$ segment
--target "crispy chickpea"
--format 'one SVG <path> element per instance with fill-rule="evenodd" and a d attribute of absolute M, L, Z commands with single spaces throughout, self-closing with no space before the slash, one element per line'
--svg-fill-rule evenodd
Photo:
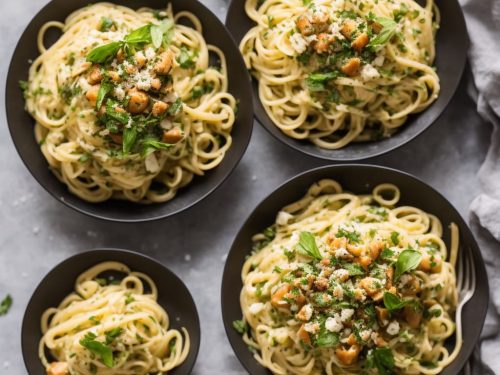
<path fill-rule="evenodd" d="M 355 30 L 356 30 L 357 26 L 355 21 L 350 19 L 346 19 L 342 25 L 340 31 L 343 36 L 348 39 L 350 39 Z"/>
<path fill-rule="evenodd" d="M 152 112 L 153 116 L 157 116 L 156 117 L 160 116 L 165 113 L 165 112 L 168 108 L 169 107 L 168 104 L 162 101 L 158 101 L 153 105 Z"/>
<path fill-rule="evenodd" d="M 87 80 L 89 84 L 94 85 L 99 83 L 102 81 L 103 77 L 100 66 L 96 65 L 95 65 L 91 71 L 89 76 Z"/>
<path fill-rule="evenodd" d="M 148 107 L 149 103 L 149 96 L 144 92 L 139 90 L 135 89 L 130 89 L 127 93 L 130 98 L 127 108 L 129 112 L 133 114 L 137 114 L 141 113 Z"/>
<path fill-rule="evenodd" d="M 162 84 L 160 79 L 159 78 L 155 78 L 151 80 L 151 87 L 152 89 L 157 91 L 160 90 Z"/>
<path fill-rule="evenodd" d="M 301 15 L 296 21 L 296 25 L 297 27 L 300 31 L 302 35 L 307 36 L 314 34 L 315 30 L 314 27 L 308 17 L 304 15 Z"/>
<path fill-rule="evenodd" d="M 347 366 L 349 366 L 357 362 L 358 357 L 361 350 L 361 347 L 358 345 L 353 345 L 348 349 L 341 347 L 335 350 L 335 354 L 341 363 Z"/>
<path fill-rule="evenodd" d="M 355 38 L 353 42 L 351 44 L 352 48 L 354 48 L 357 52 L 361 52 L 366 45 L 368 44 L 369 40 L 368 34 L 363 32 Z"/>
<path fill-rule="evenodd" d="M 271 297 L 271 303 L 274 307 L 278 308 L 289 307 L 288 302 L 284 301 L 283 299 L 287 293 L 291 290 L 291 286 L 288 284 L 284 284 L 279 288 L 275 291 Z"/>
<path fill-rule="evenodd" d="M 93 106 L 95 106 L 97 101 L 98 94 L 100 87 L 101 86 L 93 86 L 85 95 L 86 97 Z"/>
<path fill-rule="evenodd" d="M 183 136 L 182 132 L 178 127 L 174 127 L 174 128 L 164 132 L 162 137 L 162 141 L 166 143 L 173 144 L 175 144 L 182 140 Z"/>
<path fill-rule="evenodd" d="M 170 71 L 172 67 L 173 61 L 173 55 L 171 51 L 169 50 L 170 51 L 163 52 L 159 57 L 159 59 L 154 66 L 154 70 L 157 74 L 162 75 L 167 75 Z"/>
<path fill-rule="evenodd" d="M 359 74 L 360 64 L 361 66 L 361 60 L 358 58 L 351 58 L 341 67 L 341 71 L 345 74 L 351 77 L 353 77 Z"/>
<path fill-rule="evenodd" d="M 108 73 L 110 77 L 112 80 L 113 81 L 117 83 L 121 82 L 121 78 L 118 72 L 110 70 Z"/>
<path fill-rule="evenodd" d="M 303 324 L 300 328 L 297 333 L 299 339 L 308 345 L 311 345 L 311 341 L 309 333 L 305 330 L 305 325 Z"/>
<path fill-rule="evenodd" d="M 330 46 L 330 39 L 328 35 L 329 34 L 322 33 L 317 36 L 317 39 L 314 45 L 314 48 L 317 53 L 320 54 L 324 53 L 328 51 Z"/>
<path fill-rule="evenodd" d="M 69 367 L 67 362 L 53 362 L 47 367 L 46 372 L 47 370 L 47 375 L 68 375 L 69 373 Z"/>

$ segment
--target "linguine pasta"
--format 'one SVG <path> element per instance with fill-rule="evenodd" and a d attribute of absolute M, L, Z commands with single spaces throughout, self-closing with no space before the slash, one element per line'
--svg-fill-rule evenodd
<path fill-rule="evenodd" d="M 76 281 L 75 292 L 66 297 L 57 308 L 49 308 L 42 316 L 41 325 L 43 336 L 40 342 L 39 355 L 49 375 L 104 375 L 108 374 L 133 375 L 164 374 L 183 363 L 189 352 L 190 344 L 188 331 L 182 327 L 182 333 L 177 330 L 169 328 L 169 315 L 157 302 L 158 295 L 156 285 L 147 275 L 132 271 L 123 264 L 115 262 L 104 262 L 93 267 L 80 275 Z M 125 278 L 116 282 L 101 278 L 100 275 L 109 271 L 125 273 Z M 51 362 L 46 354 L 46 349 L 55 360 Z"/>
<path fill-rule="evenodd" d="M 254 237 L 255 249 L 244 265 L 242 271 L 243 286 L 240 301 L 244 319 L 233 323 L 253 352 L 255 359 L 274 374 L 406 374 L 438 374 L 455 359 L 462 344 L 461 333 L 456 331 L 453 315 L 457 305 L 457 291 L 454 265 L 458 249 L 458 227 L 451 223 L 451 249 L 442 240 L 442 225 L 438 218 L 415 207 L 397 205 L 401 194 L 396 186 L 389 184 L 378 185 L 369 195 L 356 195 L 344 192 L 339 184 L 332 180 L 322 180 L 312 186 L 302 199 L 283 208 L 272 227 Z M 456 332 L 455 346 L 449 351 L 444 342 Z"/>
<path fill-rule="evenodd" d="M 147 203 L 165 202 L 173 198 L 179 189 L 189 184 L 195 175 L 202 175 L 220 164 L 232 143 L 231 132 L 235 119 L 236 100 L 228 91 L 228 81 L 225 56 L 218 47 L 207 44 L 203 37 L 201 21 L 193 14 L 185 11 L 174 14 L 170 5 L 163 12 L 144 8 L 136 10 L 108 3 L 98 3 L 79 10 L 70 15 L 65 23 L 49 22 L 41 28 L 38 38 L 40 56 L 32 63 L 28 82 L 22 83 L 25 90 L 26 108 L 36 121 L 35 134 L 44 155 L 54 173 L 75 194 L 88 202 L 101 202 L 112 198 Z M 44 47 L 44 36 L 49 28 L 59 28 L 64 34 L 49 48 Z M 218 66 L 211 62 L 211 55 L 216 57 Z"/>
<path fill-rule="evenodd" d="M 308 140 L 324 149 L 339 149 L 353 142 L 376 140 L 388 137 L 399 129 L 406 121 L 409 115 L 423 111 L 437 98 L 440 90 L 439 79 L 432 65 L 435 57 L 435 35 L 439 22 L 439 13 L 432 0 L 427 0 L 425 7 L 412 0 L 245 0 L 246 13 L 255 24 L 243 38 L 239 46 L 247 65 L 258 82 L 259 97 L 266 112 L 272 121 L 284 134 L 295 139 Z"/>

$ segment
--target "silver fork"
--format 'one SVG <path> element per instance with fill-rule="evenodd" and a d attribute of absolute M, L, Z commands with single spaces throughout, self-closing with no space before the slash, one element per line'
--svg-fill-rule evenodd
<path fill-rule="evenodd" d="M 462 311 L 464 306 L 472 297 L 476 288 L 476 277 L 475 266 L 471 249 L 469 248 L 466 253 L 459 257 L 457 268 L 457 279 L 458 299 L 459 303 L 456 311 L 456 315 L 455 319 L 457 327 L 457 340 L 462 341 Z M 464 368 L 464 375 L 471 375 L 471 369 L 470 362 L 469 360 Z"/>

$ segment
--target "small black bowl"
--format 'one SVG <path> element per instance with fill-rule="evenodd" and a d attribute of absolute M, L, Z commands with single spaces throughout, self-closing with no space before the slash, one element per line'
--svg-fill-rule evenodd
<path fill-rule="evenodd" d="M 296 140 L 284 134 L 273 122 L 263 107 L 258 94 L 258 82 L 253 78 L 254 112 L 261 125 L 277 139 L 294 149 L 314 157 L 334 161 L 351 161 L 360 160 L 380 155 L 395 149 L 405 144 L 420 134 L 438 119 L 452 98 L 457 88 L 465 67 L 467 54 L 468 40 L 466 25 L 461 8 L 457 0 L 435 0 L 441 14 L 441 24 L 437 34 L 435 67 L 440 78 L 441 91 L 439 97 L 431 106 L 421 113 L 410 116 L 405 124 L 393 135 L 389 138 L 378 141 L 366 142 L 352 142 L 345 147 L 337 150 L 329 150 L 321 148 L 308 141 Z M 227 14 L 226 25 L 235 39 L 239 43 L 250 28 L 256 24 L 245 14 L 244 5 L 245 0 L 232 0 Z M 417 0 L 420 4 L 423 0 Z"/>
<path fill-rule="evenodd" d="M 328 166 L 310 170 L 289 180 L 279 187 L 260 203 L 245 222 L 234 240 L 225 265 L 222 283 L 221 297 L 223 321 L 228 338 L 237 357 L 251 375 L 267 375 L 271 373 L 257 362 L 242 339 L 241 335 L 234 330 L 232 322 L 243 317 L 239 301 L 242 286 L 241 271 L 246 256 L 251 252 L 252 246 L 251 237 L 274 223 L 277 212 L 283 207 L 301 198 L 312 184 L 322 179 L 333 179 L 340 183 L 344 190 L 359 194 L 370 193 L 374 187 L 382 183 L 391 183 L 397 185 L 402 193 L 399 205 L 412 205 L 437 216 L 443 224 L 443 238 L 446 244 L 450 244 L 450 234 L 447 226 L 453 221 L 458 226 L 460 233 L 460 243 L 459 256 L 463 256 L 464 251 L 472 252 L 476 273 L 476 289 L 472 298 L 464 307 L 462 313 L 463 329 L 463 345 L 457 358 L 445 368 L 441 375 L 453 375 L 458 374 L 472 353 L 481 333 L 486 315 L 489 297 L 489 287 L 484 262 L 478 246 L 468 226 L 458 212 L 441 194 L 425 183 L 413 176 L 393 169 L 376 166 L 350 164 L 352 165 Z"/>
<path fill-rule="evenodd" d="M 180 330 L 181 327 L 185 327 L 189 333 L 191 345 L 189 353 L 184 363 L 174 369 L 168 373 L 179 375 L 190 373 L 195 363 L 198 353 L 200 342 L 200 323 L 198 313 L 193 299 L 189 291 L 181 279 L 160 263 L 144 255 L 126 250 L 110 249 L 103 249 L 80 253 L 67 259 L 52 269 L 38 285 L 29 302 L 22 322 L 22 352 L 26 368 L 30 375 L 46 374 L 38 355 L 39 342 L 42 336 L 40 322 L 43 312 L 48 308 L 58 306 L 66 296 L 74 291 L 74 283 L 80 274 L 97 264 L 107 261 L 113 261 L 120 262 L 128 266 L 133 271 L 141 272 L 151 277 L 158 289 L 158 302 L 167 312 L 170 318 L 170 327 Z"/>
<path fill-rule="evenodd" d="M 89 0 L 52 0 L 34 17 L 21 37 L 13 55 L 8 75 L 6 90 L 6 111 L 10 133 L 18 153 L 30 172 L 41 185 L 59 201 L 80 212 L 102 219 L 123 222 L 137 222 L 155 220 L 173 215 L 188 208 L 206 197 L 222 184 L 236 166 L 243 155 L 250 140 L 253 126 L 253 112 L 250 77 L 238 49 L 228 31 L 215 15 L 197 0 L 169 0 L 175 13 L 182 11 L 188 11 L 198 16 L 203 26 L 203 35 L 208 43 L 218 46 L 226 54 L 229 83 L 229 90 L 241 103 L 232 133 L 233 143 L 219 166 L 200 177 L 196 177 L 189 185 L 179 190 L 176 197 L 172 200 L 164 203 L 146 205 L 114 200 L 96 204 L 87 202 L 69 192 L 66 186 L 59 181 L 49 169 L 46 161 L 40 150 L 33 133 L 34 120 L 24 109 L 25 102 L 18 84 L 19 80 L 27 80 L 30 61 L 35 59 L 39 54 L 37 46 L 37 35 L 42 25 L 49 21 L 64 21 L 69 14 L 94 2 Z M 134 9 L 142 7 L 159 8 L 167 4 L 156 0 L 121 0 L 119 4 Z M 46 45 L 54 43 L 60 35 L 52 29 L 47 34 Z"/>

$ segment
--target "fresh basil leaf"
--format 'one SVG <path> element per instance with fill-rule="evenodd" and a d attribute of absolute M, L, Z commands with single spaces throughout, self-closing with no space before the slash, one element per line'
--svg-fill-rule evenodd
<path fill-rule="evenodd" d="M 128 125 L 130 121 L 130 115 L 126 112 L 117 112 L 115 107 L 119 104 L 115 101 L 111 99 L 107 101 L 106 106 L 106 113 L 108 116 L 124 125 Z"/>
<path fill-rule="evenodd" d="M 381 259 L 385 260 L 386 261 L 390 261 L 393 255 L 394 255 L 394 251 L 386 247 L 387 248 L 384 248 L 380 254 Z"/>
<path fill-rule="evenodd" d="M 21 80 L 18 82 L 19 86 L 23 92 L 27 91 L 29 87 L 29 82 L 27 81 Z"/>
<path fill-rule="evenodd" d="M 129 128 L 125 127 L 123 131 L 123 151 L 126 155 L 127 154 L 131 151 L 136 142 L 137 138 L 137 131 L 136 127 L 133 126 Z"/>
<path fill-rule="evenodd" d="M 132 32 L 125 36 L 124 41 L 125 42 L 129 44 L 150 43 L 151 43 L 151 28 L 152 26 L 153 25 L 149 24 L 144 26 L 133 31 Z"/>
<path fill-rule="evenodd" d="M 151 25 L 151 37 L 153 45 L 157 49 L 161 47 L 164 42 L 168 46 L 171 42 L 174 32 L 174 24 L 173 20 L 169 19 L 165 19 L 158 25 Z"/>
<path fill-rule="evenodd" d="M 367 365 L 371 368 L 376 368 L 379 375 L 387 375 L 391 374 L 395 366 L 395 362 L 393 354 L 390 348 L 376 348 L 369 351 L 367 357 Z"/>
<path fill-rule="evenodd" d="M 109 82 L 107 81 L 103 81 L 99 89 L 96 104 L 96 108 L 98 111 L 101 107 L 107 94 L 113 89 L 113 85 Z"/>
<path fill-rule="evenodd" d="M 368 47 L 376 47 L 381 46 L 389 42 L 391 38 L 395 35 L 397 28 L 397 23 L 393 19 L 381 17 L 375 17 L 374 22 L 378 23 L 382 26 L 382 30 L 378 33 L 376 37 L 369 42 Z"/>
<path fill-rule="evenodd" d="M 339 341 L 339 335 L 336 333 L 327 331 L 326 329 L 325 329 L 320 332 L 315 342 L 316 347 L 330 348 L 335 347 L 338 345 Z"/>
<path fill-rule="evenodd" d="M 155 49 L 159 49 L 162 45 L 163 41 L 163 32 L 160 27 L 161 26 L 156 25 L 152 25 L 150 31 L 151 29 L 151 37 L 153 45 Z"/>
<path fill-rule="evenodd" d="M 418 305 L 418 303 L 414 300 L 405 300 L 401 299 L 398 295 L 388 292 L 385 292 L 383 297 L 383 301 L 385 306 L 388 310 L 392 312 L 393 311 L 399 310 L 406 306 L 413 305 Z"/>
<path fill-rule="evenodd" d="M 106 345 L 107 345 L 111 344 L 114 340 L 124 332 L 124 329 L 120 327 L 117 327 L 109 331 L 105 332 L 106 341 Z"/>
<path fill-rule="evenodd" d="M 87 56 L 86 60 L 93 63 L 104 63 L 112 59 L 123 45 L 123 42 L 114 42 L 97 47 L 90 52 Z"/>
<path fill-rule="evenodd" d="M 314 92 L 317 91 L 322 91 L 326 90 L 325 84 L 330 80 L 337 78 L 339 75 L 338 71 L 332 71 L 330 72 L 320 72 L 309 74 L 306 79 L 306 84 L 309 90 Z"/>
<path fill-rule="evenodd" d="M 166 143 L 151 139 L 143 139 L 145 140 L 141 141 L 142 149 L 141 154 L 143 157 L 147 156 L 153 152 L 157 150 L 163 149 L 167 150 L 171 148 L 173 145 L 168 143 Z"/>
<path fill-rule="evenodd" d="M 0 316 L 5 315 L 7 314 L 12 305 L 13 301 L 12 297 L 8 294 L 2 301 L 0 304 Z"/>
<path fill-rule="evenodd" d="M 113 353 L 109 347 L 102 343 L 95 340 L 95 334 L 89 333 L 78 343 L 100 358 L 106 367 L 111 368 L 114 366 Z"/>
<path fill-rule="evenodd" d="M 337 238 L 341 238 L 344 237 L 348 239 L 350 243 L 357 243 L 361 242 L 360 235 L 361 237 L 360 233 L 354 230 L 350 232 L 345 229 L 341 228 L 339 228 L 336 235 Z"/>
<path fill-rule="evenodd" d="M 420 252 L 410 249 L 408 249 L 401 252 L 396 262 L 395 269 L 395 279 L 397 280 L 403 274 L 417 268 L 420 263 L 422 256 Z"/>
<path fill-rule="evenodd" d="M 234 320 L 232 324 L 234 329 L 239 333 L 243 335 L 243 334 L 247 332 L 248 328 L 247 323 L 242 320 Z"/>
<path fill-rule="evenodd" d="M 315 238 L 313 234 L 305 231 L 300 233 L 299 243 L 298 244 L 296 250 L 303 255 L 307 256 L 321 260 L 322 257 L 317 246 Z"/>
<path fill-rule="evenodd" d="M 107 32 L 108 31 L 115 25 L 115 23 L 111 18 L 107 17 L 102 17 L 100 22 L 99 31 L 103 32 Z"/>
<path fill-rule="evenodd" d="M 171 104 L 167 111 L 167 114 L 171 116 L 174 116 L 180 113 L 183 107 L 183 104 L 181 98 L 177 98 L 175 102 Z"/>
<path fill-rule="evenodd" d="M 397 232 L 392 232 L 391 235 L 391 239 L 392 243 L 396 246 L 399 245 L 399 233 Z"/>
<path fill-rule="evenodd" d="M 164 19 L 160 25 L 161 30 L 162 28 L 164 43 L 168 46 L 170 45 L 174 36 L 175 31 L 174 29 L 175 25 L 173 20 L 171 19 Z"/>
<path fill-rule="evenodd" d="M 186 69 L 192 68 L 195 64 L 196 52 L 190 50 L 184 46 L 182 46 L 180 50 L 180 54 L 177 58 L 177 60 L 181 68 Z"/>

